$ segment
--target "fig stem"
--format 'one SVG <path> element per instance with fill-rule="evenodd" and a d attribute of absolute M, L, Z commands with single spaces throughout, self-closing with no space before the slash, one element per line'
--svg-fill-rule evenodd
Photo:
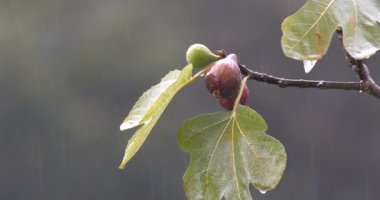
<path fill-rule="evenodd" d="M 202 75 L 206 73 L 208 71 L 209 71 L 212 66 L 212 64 L 209 64 L 207 67 L 201 70 L 194 75 L 191 79 L 189 83 L 193 82 L 194 81 Z"/>
<path fill-rule="evenodd" d="M 241 82 L 241 83 L 240 87 L 239 92 L 235 100 L 233 108 L 233 109 L 234 114 L 237 107 L 239 104 L 241 97 L 243 93 L 244 88 L 248 79 L 249 79 L 251 75 L 249 73 L 248 75 L 244 77 L 244 78 Z"/>

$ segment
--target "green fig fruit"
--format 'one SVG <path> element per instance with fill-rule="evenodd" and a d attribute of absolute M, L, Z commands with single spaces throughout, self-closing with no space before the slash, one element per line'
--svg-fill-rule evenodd
<path fill-rule="evenodd" d="M 220 59 L 220 56 L 213 54 L 205 45 L 201 44 L 192 44 L 188 49 L 186 53 L 186 59 L 188 64 L 192 64 L 194 68 L 203 68 L 216 61 Z"/>

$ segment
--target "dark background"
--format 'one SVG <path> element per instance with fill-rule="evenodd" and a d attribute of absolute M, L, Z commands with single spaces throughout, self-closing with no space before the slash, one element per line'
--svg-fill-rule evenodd
<path fill-rule="evenodd" d="M 201 113 L 222 110 L 210 96 L 201 80 L 180 92 L 169 106 L 142 148 L 122 172 L 117 169 L 123 155 L 125 146 L 133 131 L 119 132 L 119 126 L 140 95 L 169 71 L 185 65 L 185 50 L 193 43 L 204 43 L 212 49 L 221 49 L 238 54 L 241 62 L 256 70 L 287 78 L 338 80 L 357 80 L 356 75 L 346 66 L 340 44 L 335 38 L 328 53 L 310 74 L 304 74 L 301 62 L 292 60 L 283 55 L 280 44 L 282 20 L 302 5 L 305 0 L 196 0 L 190 1 L 164 0 L 0 0 L 0 199 L 111 200 L 158 200 L 185 199 L 182 183 L 182 176 L 188 164 L 188 155 L 180 151 L 176 142 L 176 131 L 184 120 Z M 265 118 L 270 128 L 268 133 L 280 140 L 285 146 L 288 156 L 288 165 L 282 180 L 276 189 L 264 195 L 253 189 L 254 199 L 289 200 L 299 199 L 318 200 L 337 200 L 380 199 L 380 122 L 380 101 L 360 92 L 290 88 L 284 89 L 252 81 L 248 84 L 252 94 L 248 104 Z M 380 57 L 376 54 L 368 63 L 375 80 L 380 81 Z"/>

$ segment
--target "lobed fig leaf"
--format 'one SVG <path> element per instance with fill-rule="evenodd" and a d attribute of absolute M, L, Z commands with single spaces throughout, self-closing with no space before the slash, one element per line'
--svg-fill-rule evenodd
<path fill-rule="evenodd" d="M 186 59 L 188 64 L 192 64 L 194 68 L 203 68 L 216 61 L 220 59 L 220 57 L 212 53 L 205 45 L 201 44 L 192 44 L 188 49 L 186 53 Z"/>
<path fill-rule="evenodd" d="M 294 14 L 286 18 L 282 25 L 283 36 L 281 41 L 283 50 L 286 56 L 299 60 L 319 60 L 326 53 L 334 33 L 338 27 L 342 27 L 343 37 L 343 41 L 345 48 L 353 58 L 360 60 L 365 59 L 373 55 L 380 47 L 380 1 L 378 0 L 308 0 L 306 4 Z"/>
<path fill-rule="evenodd" d="M 286 154 L 283 145 L 277 140 L 265 133 L 267 129 L 267 125 L 264 120 L 257 112 L 246 106 L 239 106 L 231 112 L 220 112 L 200 115 L 184 122 L 178 133 L 178 142 L 181 150 L 190 153 L 190 164 L 183 177 L 184 185 L 188 199 L 195 200 L 211 199 L 215 200 L 222 199 L 230 200 L 241 199 L 252 199 L 249 188 L 249 184 L 253 184 L 254 187 L 263 193 L 276 187 L 282 176 L 286 166 Z"/>

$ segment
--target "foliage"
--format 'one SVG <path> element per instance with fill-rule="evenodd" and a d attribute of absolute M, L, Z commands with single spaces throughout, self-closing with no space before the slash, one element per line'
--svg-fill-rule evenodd
<path fill-rule="evenodd" d="M 190 153 L 190 164 L 184 176 L 184 186 L 189 199 L 252 199 L 249 188 L 250 183 L 263 193 L 276 187 L 280 180 L 286 167 L 286 154 L 283 145 L 278 141 L 265 133 L 268 127 L 263 118 L 255 111 L 247 106 L 238 106 L 247 80 L 252 74 L 256 75 L 253 79 L 262 81 L 283 87 L 288 86 L 342 89 L 362 89 L 363 78 L 368 83 L 376 85 L 370 78 L 368 73 L 359 73 L 368 70 L 364 64 L 358 65 L 363 70 L 357 70 L 362 81 L 357 83 L 353 82 L 340 82 L 310 81 L 282 79 L 250 71 L 236 59 L 235 63 L 238 76 L 245 74 L 244 80 L 238 79 L 237 86 L 241 80 L 239 94 L 231 105 L 232 111 L 227 111 L 201 115 L 185 121 L 178 133 L 178 142 L 181 149 L 186 152 Z M 309 0 L 303 7 L 294 14 L 285 19 L 282 25 L 283 34 L 282 41 L 282 47 L 285 54 L 292 59 L 304 60 L 305 71 L 309 72 L 314 66 L 317 60 L 321 59 L 326 52 L 331 41 L 332 36 L 338 27 L 342 29 L 344 46 L 353 61 L 371 57 L 380 47 L 380 2 L 376 0 L 347 1 L 343 0 Z M 126 163 L 131 159 L 145 141 L 153 127 L 175 94 L 182 88 L 205 73 L 213 66 L 213 62 L 225 62 L 225 54 L 221 51 L 215 55 L 205 46 L 200 44 L 195 44 L 189 48 L 186 56 L 189 64 L 182 71 L 176 70 L 171 72 L 164 77 L 159 84 L 154 86 L 142 95 L 120 127 L 123 130 L 141 126 L 128 142 L 120 169 L 125 168 Z M 195 64 L 199 68 L 207 67 L 192 77 L 192 69 Z M 218 91 L 227 88 L 217 83 Z M 223 66 L 222 72 L 228 68 Z M 368 92 L 375 93 L 373 89 Z M 222 80 L 227 82 L 227 77 Z"/>
<path fill-rule="evenodd" d="M 119 168 L 123 169 L 129 160 L 132 158 L 142 145 L 148 136 L 153 127 L 171 100 L 178 91 L 192 80 L 191 78 L 192 70 L 192 66 L 188 64 L 182 71 L 176 70 L 170 72 L 162 79 L 160 83 L 154 86 L 144 93 L 136 103 L 120 127 L 121 130 L 126 130 L 137 126 L 142 125 L 135 133 L 129 141 L 125 151 L 125 154 L 122 162 Z"/>
<path fill-rule="evenodd" d="M 181 149 L 191 154 L 190 165 L 184 176 L 184 186 L 189 199 L 221 199 L 224 197 L 227 199 L 251 199 L 249 188 L 250 182 L 258 189 L 263 192 L 274 188 L 280 180 L 284 171 L 286 164 L 286 155 L 285 150 L 281 143 L 272 137 L 266 134 L 267 126 L 264 120 L 257 112 L 246 106 L 239 106 L 231 112 L 219 112 L 210 114 L 206 114 L 195 117 L 186 121 L 179 130 L 178 137 L 178 142 Z"/>
<path fill-rule="evenodd" d="M 320 60 L 326 52 L 336 29 L 341 26 L 343 33 L 343 41 L 345 48 L 354 59 L 364 59 L 373 55 L 380 47 L 380 1 L 376 0 L 309 0 L 303 7 L 294 14 L 286 18 L 282 25 L 283 34 L 282 39 L 282 47 L 285 55 L 291 58 L 299 60 Z"/>

